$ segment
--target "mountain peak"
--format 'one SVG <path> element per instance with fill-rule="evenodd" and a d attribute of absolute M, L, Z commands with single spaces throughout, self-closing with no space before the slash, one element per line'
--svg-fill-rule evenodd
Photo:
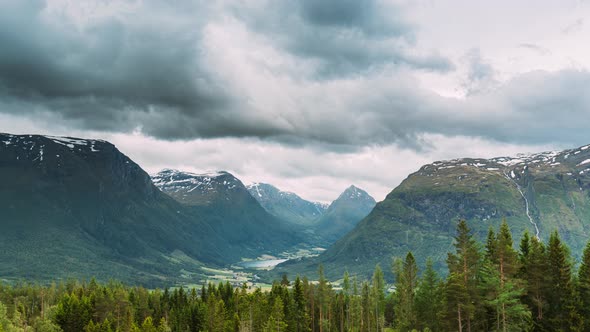
<path fill-rule="evenodd" d="M 354 185 L 350 185 L 349 187 L 344 190 L 334 202 L 343 200 L 346 201 L 356 200 L 369 201 L 375 202 L 375 201 L 367 192 L 362 189 L 359 188 Z"/>
<path fill-rule="evenodd" d="M 330 242 L 333 242 L 354 228 L 361 220 L 367 216 L 376 205 L 376 201 L 365 191 L 353 185 L 351 185 L 339 195 L 339 197 L 330 204 L 326 212 L 318 222 L 317 227 L 319 233 Z"/>

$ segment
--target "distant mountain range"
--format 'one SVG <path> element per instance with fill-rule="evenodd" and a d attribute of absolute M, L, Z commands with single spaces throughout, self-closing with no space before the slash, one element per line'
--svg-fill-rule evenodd
<path fill-rule="evenodd" d="M 358 211 L 349 212 L 351 206 L 334 203 L 328 208 L 323 204 L 308 202 L 293 194 L 285 195 L 275 192 L 274 203 L 284 209 L 271 209 L 267 199 L 264 208 L 239 179 L 227 172 L 196 174 L 167 169 L 151 177 L 113 145 L 105 141 L 63 137 L 0 134 L 0 269 L 0 279 L 15 280 L 23 278 L 42 281 L 64 278 L 89 278 L 94 276 L 102 280 L 114 278 L 125 281 L 150 285 L 168 285 L 193 279 L 206 267 L 221 267 L 267 254 L 276 255 L 306 243 L 328 245 L 311 225 L 328 224 L 327 217 L 333 214 L 341 217 L 334 219 L 334 228 L 342 229 L 342 216 L 352 216 Z M 286 218 L 289 207 L 293 213 L 304 210 L 298 218 Z M 362 218 L 343 221 L 350 228 Z M 268 185 L 264 194 L 270 197 L 273 187 Z"/>
<path fill-rule="evenodd" d="M 503 217 L 508 221 L 517 242 L 524 230 L 546 241 L 553 230 L 558 230 L 575 255 L 580 255 L 590 236 L 590 146 L 584 146 L 576 149 L 488 159 L 474 159 L 468 158 L 436 162 L 423 166 L 416 172 L 410 175 L 381 202 L 352 230 L 317 258 L 284 264 L 274 271 L 277 275 L 286 271 L 290 273 L 313 274 L 321 262 L 330 277 L 338 278 L 346 271 L 368 275 L 378 262 L 391 277 L 390 265 L 393 257 L 404 257 L 408 251 L 412 251 L 422 266 L 427 257 L 432 257 L 438 270 L 445 271 L 446 253 L 452 249 L 453 238 L 457 221 L 464 218 L 480 240 L 484 239 L 489 227 L 497 228 Z"/>
<path fill-rule="evenodd" d="M 256 183 L 246 186 L 249 192 L 268 212 L 284 220 L 297 225 L 311 226 L 316 223 L 318 218 L 324 214 L 329 205 L 317 202 L 308 201 L 300 197 L 296 193 L 282 191 L 272 185 L 263 183 Z"/>
<path fill-rule="evenodd" d="M 309 239 L 319 245 L 326 246 L 331 244 L 349 231 L 372 210 L 376 203 L 374 199 L 366 192 L 354 186 L 347 188 L 338 198 L 328 205 L 316 202 L 311 202 L 303 199 L 294 193 L 282 191 L 269 184 L 257 183 L 247 187 L 251 194 L 268 212 L 295 225 L 304 226 Z"/>
<path fill-rule="evenodd" d="M 222 266 L 239 261 L 245 257 L 253 258 L 263 254 L 276 254 L 291 247 L 302 240 L 298 234 L 285 227 L 258 205 L 239 181 L 226 173 L 217 178 L 232 181 L 236 187 L 234 192 L 217 194 L 212 191 L 194 191 L 181 203 L 159 190 L 152 182 L 148 174 L 111 144 L 106 141 L 32 135 L 0 134 L 0 261 L 0 279 L 54 280 L 58 278 L 95 276 L 103 280 L 114 278 L 129 281 L 153 284 L 172 283 L 196 272 L 204 265 Z M 168 174 L 172 182 L 165 185 L 164 174 L 158 184 L 168 188 L 182 179 L 173 174 Z"/>
<path fill-rule="evenodd" d="M 488 159 L 467 158 L 430 163 L 409 176 L 381 202 L 377 203 L 363 190 L 352 185 L 327 207 L 265 184 L 246 186 L 230 173 L 195 174 L 167 169 L 151 177 L 109 142 L 63 137 L 0 134 L 0 279 L 52 280 L 57 278 L 94 276 L 104 280 L 111 278 L 152 285 L 172 284 L 190 280 L 206 266 L 219 267 L 267 254 L 277 255 L 302 245 L 332 245 L 319 257 L 288 262 L 278 267 L 273 273 L 313 275 L 321 262 L 330 278 L 339 278 L 346 269 L 352 273 L 369 275 L 378 262 L 391 278 L 390 265 L 392 257 L 402 257 L 411 250 L 421 265 L 430 256 L 440 271 L 445 271 L 446 253 L 451 249 L 457 221 L 464 218 L 480 240 L 484 239 L 489 227 L 497 227 L 503 218 L 507 220 L 517 242 L 524 230 L 544 240 L 557 229 L 575 256 L 580 254 L 590 235 L 590 145 L 568 150 Z"/>
<path fill-rule="evenodd" d="M 224 171 L 206 174 L 197 174 L 167 169 L 152 176 L 153 183 L 164 192 L 181 203 L 193 214 L 207 219 L 208 231 L 223 239 L 218 241 L 217 250 L 230 259 L 226 263 L 237 263 L 243 258 L 255 258 L 262 254 L 277 254 L 305 241 L 303 234 L 298 229 L 278 218 L 268 213 L 250 194 L 242 182 L 231 174 Z"/>

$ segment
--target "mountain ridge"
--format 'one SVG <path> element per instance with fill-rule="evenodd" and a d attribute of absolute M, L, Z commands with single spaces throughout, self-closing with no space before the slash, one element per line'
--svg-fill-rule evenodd
<path fill-rule="evenodd" d="M 295 193 L 291 192 L 283 191 L 270 184 L 262 183 L 254 183 L 247 186 L 248 190 L 255 199 L 270 213 L 278 217 L 297 225 L 309 226 L 313 225 L 316 221 L 325 211 L 328 207 L 326 204 L 305 200 Z"/>
<path fill-rule="evenodd" d="M 520 154 L 514 157 L 478 158 L 464 158 L 433 162 L 422 166 L 391 191 L 356 227 L 315 259 L 288 263 L 278 267 L 276 272 L 297 270 L 302 273 L 313 273 L 318 264 L 323 264 L 332 277 L 339 277 L 345 271 L 369 275 L 375 265 L 390 266 L 392 257 L 404 257 L 408 251 L 412 251 L 423 267 L 426 257 L 431 257 L 438 271 L 445 271 L 445 253 L 451 249 L 457 220 L 465 219 L 479 240 L 484 240 L 489 227 L 497 228 L 503 218 L 507 220 L 513 232 L 513 236 L 517 241 L 525 230 L 545 241 L 553 230 L 558 230 L 568 245 L 576 252 L 581 252 L 590 233 L 590 144 L 578 148 L 529 154 Z M 392 271 L 386 271 L 391 278 Z"/>
<path fill-rule="evenodd" d="M 93 276 L 105 281 L 111 278 L 149 285 L 173 284 L 177 282 L 184 282 L 201 273 L 204 266 L 221 267 L 235 263 L 245 258 L 254 258 L 266 253 L 277 253 L 298 240 L 292 232 L 286 232 L 278 239 L 239 232 L 250 227 L 245 223 L 226 230 L 218 228 L 219 220 L 239 216 L 244 213 L 218 196 L 203 205 L 189 206 L 180 202 L 158 189 L 144 170 L 110 143 L 105 141 L 53 136 L 0 134 L 0 228 L 0 273 L 0 278 L 7 279 L 29 278 L 39 281 L 70 277 L 89 278 Z M 242 196 L 247 201 L 257 203 L 243 187 Z M 270 225 L 265 230 L 272 235 L 276 234 L 276 226 Z M 264 210 L 259 206 L 251 215 L 264 215 Z"/>

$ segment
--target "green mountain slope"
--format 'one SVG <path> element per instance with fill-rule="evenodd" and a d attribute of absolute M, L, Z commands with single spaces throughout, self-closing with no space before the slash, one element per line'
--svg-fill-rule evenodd
<path fill-rule="evenodd" d="M 465 219 L 480 239 L 484 239 L 489 226 L 497 228 L 503 217 L 508 221 L 516 240 L 526 230 L 544 240 L 548 238 L 551 231 L 557 228 L 573 252 L 582 252 L 590 231 L 590 150 L 586 146 L 576 149 L 519 156 L 515 158 L 472 159 L 468 158 L 434 163 L 424 166 L 411 175 L 389 194 L 383 202 L 378 203 L 370 214 L 358 224 L 356 228 L 341 239 L 316 259 L 288 263 L 277 269 L 277 273 L 284 271 L 304 273 L 315 271 L 321 262 L 332 277 L 340 277 L 345 270 L 367 276 L 378 262 L 389 272 L 393 256 L 402 257 L 411 249 L 422 264 L 427 257 L 433 258 L 437 268 L 444 272 L 446 254 L 451 248 L 456 224 L 459 219 Z"/>
<path fill-rule="evenodd" d="M 0 278 L 29 278 L 35 280 L 45 280 L 63 277 L 83 277 L 96 276 L 101 279 L 118 278 L 125 280 L 132 278 L 140 282 L 175 278 L 183 267 L 198 267 L 196 262 L 171 264 L 172 253 L 181 251 L 192 257 L 204 257 L 205 248 L 195 244 L 201 223 L 180 209 L 181 205 L 159 191 L 151 182 L 148 175 L 136 164 L 116 149 L 112 144 L 102 141 L 27 135 L 20 136 L 0 134 L 0 226 Z M 210 249 L 211 262 L 221 262 L 222 258 Z"/>
<path fill-rule="evenodd" d="M 239 199 L 257 204 L 244 188 L 245 198 L 213 196 L 206 206 L 191 207 L 180 203 L 155 187 L 148 174 L 111 144 L 105 141 L 58 137 L 0 134 L 0 279 L 14 280 L 23 278 L 41 281 L 62 278 L 88 278 L 95 276 L 103 281 L 113 278 L 129 282 L 152 285 L 171 284 L 201 271 L 202 266 L 224 266 L 238 261 L 245 257 L 253 258 L 265 253 L 279 252 L 296 241 L 293 233 L 277 227 L 264 218 L 268 216 L 259 205 L 251 211 Z M 252 216 L 246 224 L 241 216 Z M 268 233 L 260 231 L 267 226 Z"/>
<path fill-rule="evenodd" d="M 232 257 L 232 263 L 238 262 L 243 258 L 254 258 L 263 254 L 276 254 L 289 249 L 303 240 L 300 230 L 271 215 L 255 200 L 241 181 L 228 172 L 220 172 L 208 174 L 196 174 L 167 169 L 152 176 L 154 184 L 164 192 L 183 204 L 187 210 L 206 221 L 209 230 L 223 239 L 219 242 L 226 245 L 218 250 L 225 257 Z"/>
<path fill-rule="evenodd" d="M 256 183 L 247 187 L 250 193 L 270 214 L 289 222 L 305 234 L 306 242 L 317 246 L 326 247 L 330 245 L 354 228 L 357 223 L 369 214 L 376 202 L 368 193 L 354 186 L 350 186 L 335 200 L 329 205 L 304 200 L 294 193 L 284 192 L 269 184 Z"/>
<path fill-rule="evenodd" d="M 353 229 L 362 219 L 368 215 L 375 206 L 376 202 L 367 192 L 354 186 L 350 186 L 334 201 L 330 205 L 324 214 L 319 218 L 317 222 L 313 227 L 317 235 L 326 240 L 328 244 L 331 244 Z"/>

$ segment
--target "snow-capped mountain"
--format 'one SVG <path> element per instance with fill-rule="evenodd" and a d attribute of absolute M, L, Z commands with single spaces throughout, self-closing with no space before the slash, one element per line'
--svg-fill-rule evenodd
<path fill-rule="evenodd" d="M 309 226 L 315 224 L 319 218 L 323 215 L 329 205 L 323 203 L 307 201 L 296 194 L 291 192 L 282 191 L 272 185 L 263 183 L 255 183 L 247 186 L 249 192 L 268 212 L 276 216 L 294 224 L 305 225 Z"/>
<path fill-rule="evenodd" d="M 225 171 L 197 174 L 170 169 L 165 169 L 158 173 L 152 176 L 152 182 L 159 188 L 166 193 L 184 204 L 193 205 L 208 205 L 220 200 L 230 201 L 236 199 L 236 196 L 247 195 L 248 192 L 242 182 L 231 174 Z"/>
<path fill-rule="evenodd" d="M 166 169 L 152 176 L 152 180 L 158 188 L 179 202 L 189 207 L 194 214 L 206 219 L 210 228 L 217 234 L 221 234 L 225 239 L 234 245 L 242 246 L 241 252 L 233 252 L 242 256 L 248 252 L 259 252 L 266 249 L 267 253 L 287 249 L 288 246 L 297 243 L 302 240 L 302 235 L 281 219 L 268 213 L 249 192 L 240 180 L 228 172 L 222 171 L 203 174 L 198 174 L 170 169 Z"/>
<path fill-rule="evenodd" d="M 115 277 L 124 281 L 140 282 L 149 285 L 166 283 L 170 284 L 181 278 L 181 270 L 196 272 L 205 264 L 218 267 L 236 263 L 245 257 L 255 258 L 263 254 L 279 254 L 301 240 L 296 233 L 285 227 L 261 207 L 240 182 L 228 173 L 223 173 L 199 177 L 168 173 L 160 177 L 158 182 L 164 189 L 168 188 L 182 200 L 182 183 L 191 191 L 185 199 L 199 197 L 201 205 L 182 204 L 157 188 L 144 170 L 107 141 L 62 137 L 0 134 L 0 276 L 4 279 L 19 279 L 32 276 L 36 280 L 52 280 L 63 277 L 89 278 L 94 276 L 102 280 Z"/>
<path fill-rule="evenodd" d="M 403 257 L 409 250 L 420 259 L 419 264 L 424 264 L 427 257 L 432 258 L 436 268 L 444 272 L 448 249 L 452 246 L 457 221 L 464 218 L 479 241 L 484 241 L 489 227 L 497 227 L 505 218 L 513 233 L 513 237 L 517 242 L 524 231 L 545 241 L 556 229 L 574 253 L 581 253 L 587 242 L 590 231 L 590 144 L 574 149 L 517 155 L 513 157 L 479 158 L 463 158 L 430 163 L 411 174 L 381 202 L 352 230 L 321 255 L 315 263 L 323 263 L 328 271 L 336 276 L 345 272 L 368 273 L 377 263 L 390 264 L 391 257 Z M 304 266 L 292 266 L 300 273 Z"/>

